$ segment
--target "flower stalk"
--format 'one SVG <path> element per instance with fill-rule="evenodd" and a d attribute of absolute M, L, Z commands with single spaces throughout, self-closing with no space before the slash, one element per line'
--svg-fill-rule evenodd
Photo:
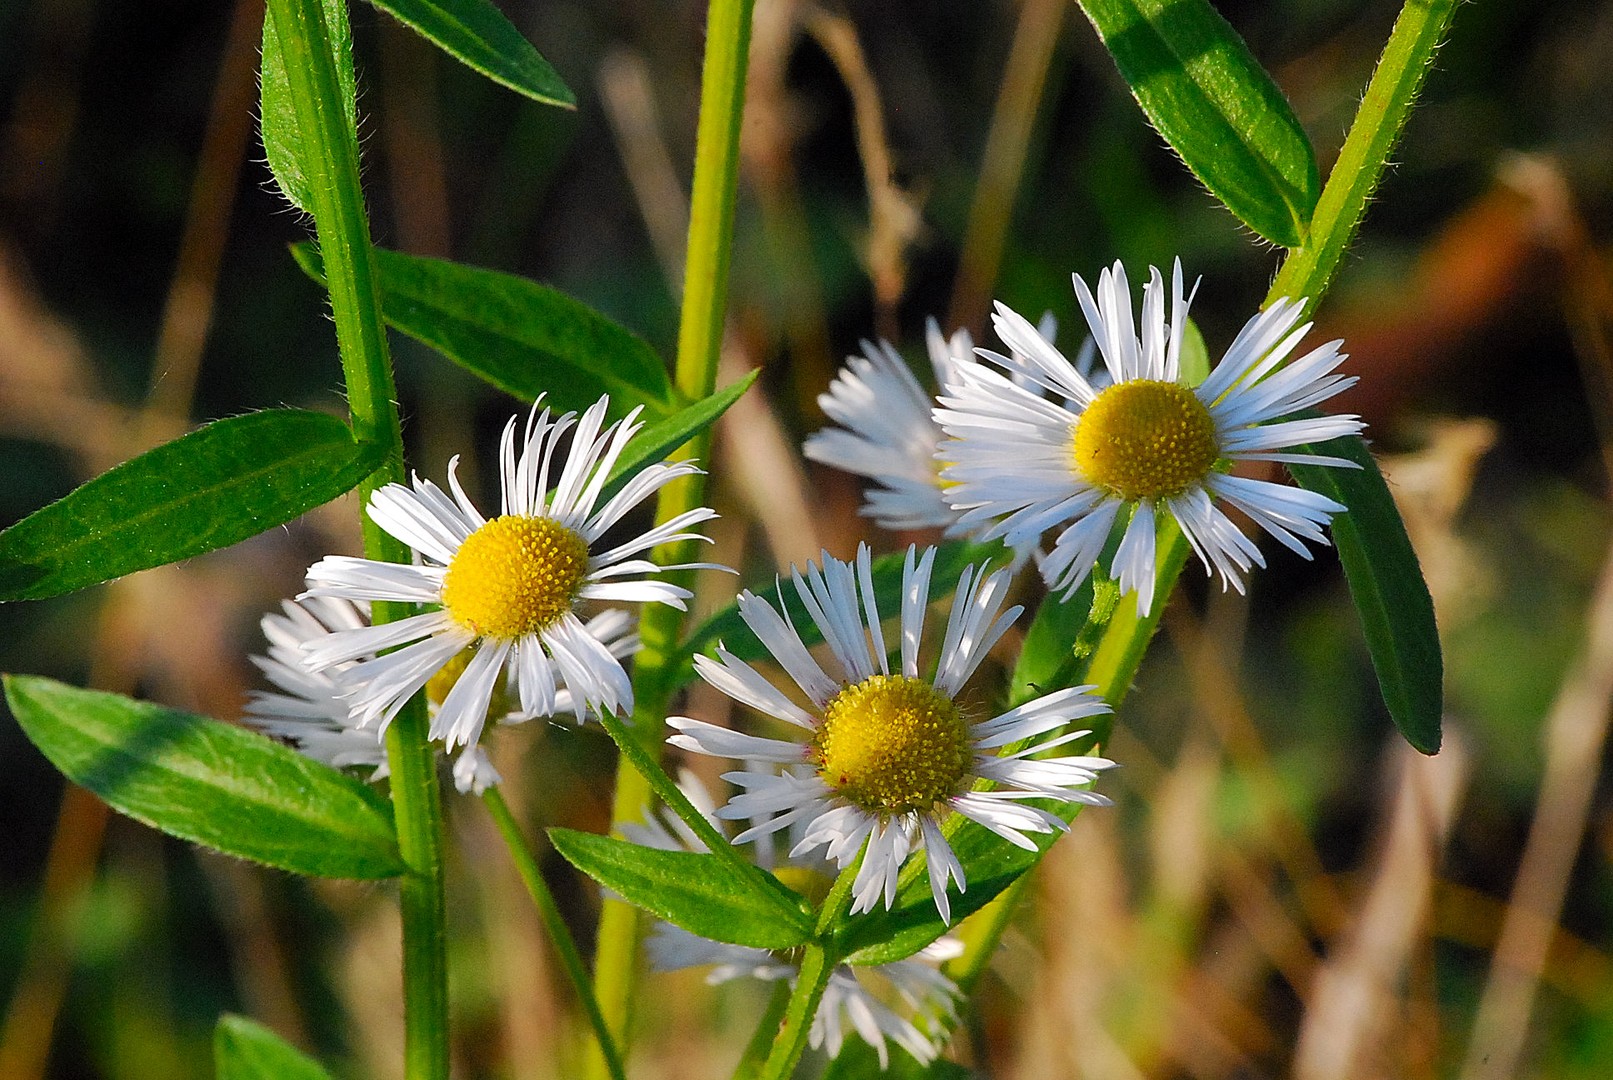
<path fill-rule="evenodd" d="M 739 163 L 739 142 L 754 0 L 712 0 L 709 7 L 677 356 L 673 382 L 690 401 L 709 396 L 715 385 L 724 325 Z M 662 605 L 650 605 L 641 616 L 639 632 L 643 647 L 634 662 L 634 731 L 630 734 L 649 752 L 657 750 L 663 737 L 665 711 L 673 690 L 674 653 L 683 625 L 682 612 Z M 619 1046 L 627 1046 L 642 927 L 640 912 L 618 899 L 605 900 L 599 932 L 595 984 L 603 1015 Z M 617 772 L 613 814 L 615 825 L 640 820 L 650 797 L 649 783 L 624 755 Z M 704 476 L 694 475 L 667 486 L 659 493 L 655 520 L 662 523 L 702 504 Z M 673 454 L 674 460 L 706 456 L 710 437 L 707 431 Z M 688 543 L 664 546 L 658 561 L 673 564 L 690 561 Z M 590 1062 L 590 1077 L 604 1076 L 604 1061 L 596 1055 Z"/>
<path fill-rule="evenodd" d="M 360 178 L 358 142 L 342 94 L 320 0 L 269 0 L 267 11 L 284 57 L 310 205 L 323 258 L 354 435 L 384 449 L 384 464 L 359 487 L 361 506 L 378 487 L 406 479 L 394 380 L 380 309 L 380 294 Z M 409 869 L 400 881 L 405 1024 L 405 1076 L 410 1080 L 443 1080 L 448 1074 L 448 1010 L 441 798 L 432 752 L 427 741 L 427 719 L 423 700 L 416 698 L 387 729 L 386 743 L 400 853 Z M 365 518 L 363 526 L 365 556 L 384 561 L 408 562 L 408 549 Z M 372 612 L 375 623 L 391 622 L 410 613 L 404 604 L 376 604 Z"/>

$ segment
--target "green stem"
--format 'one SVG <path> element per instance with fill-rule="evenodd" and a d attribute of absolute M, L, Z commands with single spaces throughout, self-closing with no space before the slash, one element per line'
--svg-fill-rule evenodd
<path fill-rule="evenodd" d="M 1325 292 L 1359 226 L 1367 204 L 1386 170 L 1388 159 L 1400 137 L 1435 51 L 1447 35 L 1457 0 L 1407 0 L 1400 14 L 1314 212 L 1307 245 L 1290 253 L 1273 282 L 1267 302 L 1280 297 L 1303 297 L 1312 311 Z"/>
<path fill-rule="evenodd" d="M 784 1080 L 791 1075 L 806 1048 L 813 1021 L 830 977 L 842 958 L 834 946 L 834 933 L 844 922 L 851 903 L 852 888 L 867 852 L 866 840 L 858 857 L 841 871 L 819 910 L 816 926 L 816 939 L 804 947 L 798 974 L 770 1053 L 756 1075 L 761 1080 Z"/>
<path fill-rule="evenodd" d="M 614 1080 L 625 1080 L 621 1059 L 598 1005 L 588 973 L 574 939 L 543 877 L 535 856 L 497 787 L 490 787 L 482 794 L 482 800 L 505 842 L 517 869 L 539 913 L 541 919 L 593 1028 L 598 1045 Z"/>
<path fill-rule="evenodd" d="M 1406 0 L 1339 157 L 1322 192 L 1310 228 L 1308 245 L 1289 253 L 1268 294 L 1267 305 L 1279 297 L 1304 297 L 1311 311 L 1319 303 L 1358 228 L 1367 201 L 1381 179 L 1433 55 L 1449 28 L 1456 0 Z M 1157 584 L 1151 614 L 1139 617 L 1133 604 L 1123 601 L 1099 640 L 1083 680 L 1095 684 L 1100 695 L 1118 709 L 1132 683 L 1165 606 L 1191 551 L 1175 521 L 1162 519 L 1157 544 Z M 991 908 L 983 931 L 970 937 L 966 954 L 949 965 L 949 970 L 971 980 L 994 950 L 1017 905 L 1011 902 Z M 1106 742 L 1107 724 L 1097 731 Z"/>
<path fill-rule="evenodd" d="M 739 141 L 754 0 L 711 0 L 708 16 L 675 381 L 677 388 L 692 401 L 709 396 L 715 385 L 725 317 L 739 159 Z M 643 648 L 634 661 L 634 737 L 646 751 L 658 751 L 663 735 L 666 709 L 673 693 L 676 647 L 683 625 L 683 613 L 666 605 L 646 605 L 638 626 Z M 607 899 L 603 907 L 596 958 L 596 988 L 606 1021 L 621 1047 L 627 1045 L 641 928 L 638 910 L 620 900 Z M 616 825 L 641 819 L 649 800 L 650 784 L 624 753 L 617 774 L 612 820 Z M 705 477 L 696 475 L 665 486 L 658 495 L 656 520 L 661 523 L 702 504 Z M 691 561 L 693 542 L 661 548 L 656 557 L 665 564 Z M 694 439 L 674 456 L 704 458 L 709 447 L 709 431 Z M 590 1076 L 603 1075 L 603 1061 L 591 1058 Z M 671 575 L 688 582 L 689 571 Z"/>
<path fill-rule="evenodd" d="M 401 429 L 395 405 L 396 392 L 380 309 L 380 299 L 360 178 L 358 143 L 337 76 L 336 62 L 319 0 L 269 0 L 267 14 L 280 46 L 297 123 L 300 158 L 325 269 L 353 429 L 358 438 L 386 448 L 385 465 L 360 485 L 361 504 L 381 485 L 405 480 Z M 400 880 L 405 1024 L 405 1075 L 411 1080 L 441 1080 L 448 1075 L 448 1009 L 441 798 L 433 756 L 427 741 L 427 720 L 423 700 L 415 698 L 388 727 L 386 742 L 400 852 L 409 870 Z M 365 518 L 363 525 L 365 554 L 374 559 L 408 563 L 409 550 Z M 383 623 L 411 613 L 405 604 L 375 604 L 373 621 Z"/>

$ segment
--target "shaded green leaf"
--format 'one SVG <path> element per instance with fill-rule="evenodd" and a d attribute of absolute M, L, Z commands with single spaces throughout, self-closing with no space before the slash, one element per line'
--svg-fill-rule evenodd
<path fill-rule="evenodd" d="M 214 1031 L 214 1054 L 217 1080 L 330 1080 L 329 1075 L 316 1061 L 292 1047 L 267 1028 L 242 1016 L 227 1014 L 219 1019 Z"/>
<path fill-rule="evenodd" d="M 380 449 L 356 442 L 345 423 L 329 415 L 311 411 L 286 409 L 265 411 L 217 421 L 117 466 L 0 533 L 0 600 L 37 599 L 61 594 L 227 546 L 285 522 L 350 490 L 383 462 Z"/>
<path fill-rule="evenodd" d="M 578 300 L 529 279 L 447 261 L 375 249 L 382 294 L 383 317 L 390 326 L 427 345 L 485 381 L 527 402 L 546 392 L 546 401 L 559 410 L 583 410 L 607 392 L 619 412 L 641 404 L 652 419 L 664 418 L 674 413 L 678 400 L 662 360 L 643 339 Z M 323 263 L 313 245 L 298 244 L 292 254 L 312 277 L 323 281 Z"/>
<path fill-rule="evenodd" d="M 364 784 L 261 735 L 228 724 L 107 693 L 79 689 L 40 677 L 9 675 L 4 677 L 6 698 L 25 735 L 70 780 L 91 791 L 124 814 L 167 833 L 236 856 L 300 874 L 335 878 L 372 879 L 392 877 L 406 870 L 398 852 L 389 803 Z"/>
<path fill-rule="evenodd" d="M 921 1064 L 903 1048 L 893 1042 L 887 1043 L 888 1065 L 882 1066 L 877 1052 L 860 1038 L 848 1037 L 840 1053 L 830 1060 L 820 1076 L 820 1080 L 865 1080 L 876 1077 L 880 1080 L 968 1080 L 978 1075 L 971 1070 L 943 1058 L 935 1060 L 927 1066 Z"/>
<path fill-rule="evenodd" d="M 646 424 L 624 450 L 612 471 L 602 492 L 601 501 L 610 498 L 637 472 L 647 465 L 664 460 L 667 455 L 709 427 L 752 386 L 760 374 L 760 369 L 754 369 L 730 385 L 664 419 Z"/>
<path fill-rule="evenodd" d="M 1377 464 L 1360 436 L 1349 436 L 1302 448 L 1307 452 L 1343 457 L 1362 466 L 1356 469 L 1290 463 L 1290 471 L 1300 486 L 1341 502 L 1349 511 L 1334 517 L 1330 530 L 1360 619 L 1384 699 L 1393 720 L 1409 743 L 1424 754 L 1437 753 L 1441 740 L 1443 664 L 1432 601 L 1405 528 Z"/>
<path fill-rule="evenodd" d="M 714 614 L 692 633 L 681 649 L 681 659 L 687 665 L 696 653 L 709 652 L 720 642 L 731 653 L 743 661 L 756 661 L 769 657 L 769 652 L 741 618 L 736 601 Z M 1010 558 L 1005 548 L 996 543 L 986 544 L 955 541 L 938 546 L 931 579 L 931 598 L 935 599 L 952 593 L 966 565 L 990 561 L 1001 566 Z M 874 558 L 872 565 L 872 574 L 878 610 L 893 615 L 900 611 L 901 586 L 905 552 L 896 552 Z M 810 646 L 822 640 L 821 632 L 801 601 L 793 586 L 786 581 L 782 590 L 765 589 L 766 598 L 777 607 L 781 590 L 788 618 L 796 628 L 805 644 Z"/>
<path fill-rule="evenodd" d="M 567 107 L 575 107 L 575 97 L 546 60 L 489 0 L 370 0 L 374 6 L 390 14 L 453 57 L 492 80 L 537 101 Z"/>
<path fill-rule="evenodd" d="M 301 210 L 311 213 L 298 124 L 291 97 L 282 52 L 271 16 L 265 16 L 262 44 L 261 105 L 261 133 L 269 166 L 277 184 L 286 198 Z M 324 19 L 334 57 L 349 127 L 356 131 L 355 100 L 355 82 L 350 31 L 345 0 L 322 0 Z"/>
<path fill-rule="evenodd" d="M 727 863 L 710 854 L 656 849 L 609 837 L 555 827 L 547 832 L 556 849 L 579 870 L 634 904 L 690 932 L 717 941 L 765 949 L 789 949 L 803 944 L 813 936 L 813 921 L 801 898 L 759 868 Z"/>
<path fill-rule="evenodd" d="M 1287 101 L 1232 27 L 1204 0 L 1078 0 L 1149 119 L 1195 175 L 1235 215 L 1265 239 L 1289 248 L 1302 246 L 1321 188 L 1313 149 Z"/>

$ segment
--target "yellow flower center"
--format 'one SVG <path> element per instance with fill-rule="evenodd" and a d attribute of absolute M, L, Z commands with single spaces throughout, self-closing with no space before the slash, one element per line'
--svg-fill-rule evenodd
<path fill-rule="evenodd" d="M 828 704 L 813 743 L 822 778 L 843 797 L 866 810 L 883 815 L 926 809 L 960 790 L 973 757 L 969 725 L 954 702 L 926 682 L 901 676 L 877 675 L 840 691 Z"/>
<path fill-rule="evenodd" d="M 1153 380 L 1132 380 L 1108 386 L 1082 413 L 1073 432 L 1074 467 L 1086 480 L 1127 500 L 1149 499 L 1179 494 L 1204 479 L 1220 456 L 1213 420 L 1207 408 L 1189 388 L 1173 382 Z"/>
<path fill-rule="evenodd" d="M 442 596 L 443 607 L 460 625 L 478 635 L 499 639 L 513 639 L 543 630 L 571 610 L 585 581 L 589 554 L 586 541 L 576 532 L 550 518 L 508 515 L 490 520 L 465 539 L 446 570 Z"/>
<path fill-rule="evenodd" d="M 440 707 L 463 674 L 475 652 L 475 646 L 462 650 L 453 657 L 428 680 L 426 687 L 427 698 L 433 708 Z M 514 711 L 518 702 L 510 695 L 506 679 L 496 679 L 487 711 L 487 718 L 494 721 Z"/>

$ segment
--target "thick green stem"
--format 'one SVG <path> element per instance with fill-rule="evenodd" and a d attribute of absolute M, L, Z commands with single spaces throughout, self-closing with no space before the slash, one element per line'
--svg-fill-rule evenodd
<path fill-rule="evenodd" d="M 754 0 L 712 0 L 709 8 L 677 357 L 674 383 L 691 401 L 709 396 L 715 385 L 725 317 L 739 159 L 739 140 Z M 647 605 L 638 626 L 643 646 L 634 663 L 634 736 L 649 753 L 658 750 L 663 734 L 666 709 L 672 695 L 675 648 L 683 627 L 683 612 L 661 605 Z M 603 907 L 596 959 L 596 988 L 606 1021 L 621 1047 L 627 1047 L 641 926 L 638 910 L 623 902 L 608 898 Z M 613 817 L 615 824 L 640 820 L 649 800 L 650 786 L 625 755 L 618 768 Z M 702 504 L 705 477 L 696 475 L 665 486 L 658 495 L 656 520 L 661 523 Z M 691 562 L 693 542 L 665 547 L 656 555 L 662 563 Z M 677 457 L 705 457 L 709 444 L 708 432 L 681 449 Z M 603 1060 L 592 1058 L 590 1076 L 603 1075 Z"/>
<path fill-rule="evenodd" d="M 834 933 L 844 922 L 851 903 L 852 888 L 868 849 L 866 841 L 857 858 L 841 871 L 818 912 L 815 940 L 804 947 L 798 974 L 771 1050 L 756 1076 L 763 1080 L 786 1080 L 793 1072 L 807 1046 L 811 1027 L 829 979 L 842 957 L 834 946 Z"/>
<path fill-rule="evenodd" d="M 489 787 L 481 797 L 506 844 L 515 865 L 539 913 L 541 919 L 594 1030 L 596 1041 L 614 1080 L 625 1080 L 621 1059 L 599 1008 L 588 973 L 574 939 L 561 914 L 522 831 L 496 787 Z"/>
<path fill-rule="evenodd" d="M 1304 297 L 1310 311 L 1320 301 L 1359 225 L 1367 201 L 1381 179 L 1433 55 L 1448 30 L 1456 0 L 1406 0 L 1339 157 L 1322 192 L 1305 247 L 1289 252 L 1268 294 L 1267 304 L 1280 297 Z M 1149 616 L 1139 616 L 1129 598 L 1123 599 L 1095 649 L 1083 681 L 1095 684 L 1100 695 L 1118 709 L 1129 688 L 1191 549 L 1174 520 L 1162 519 L 1158 538 L 1156 597 Z M 1009 901 L 982 912 L 985 928 L 969 938 L 966 954 L 948 965 L 948 971 L 973 980 L 997 945 L 1018 904 Z M 1027 888 L 1015 888 L 1015 900 L 1029 893 Z M 1099 732 L 1106 742 L 1107 728 Z"/>
<path fill-rule="evenodd" d="M 297 127 L 300 158 L 324 264 L 355 436 L 386 448 L 386 464 L 359 487 L 363 502 L 380 485 L 405 480 L 401 430 L 360 177 L 358 144 L 336 72 L 336 62 L 319 0 L 269 0 L 268 11 L 284 60 Z M 386 742 L 399 847 L 409 871 L 401 879 L 405 1024 L 405 1075 L 411 1080 L 442 1080 L 448 1074 L 448 1010 L 441 802 L 423 701 L 417 698 L 389 726 Z M 386 561 L 409 562 L 409 549 L 365 519 L 363 523 L 365 555 Z M 373 618 L 379 624 L 410 613 L 403 604 L 375 604 Z"/>

